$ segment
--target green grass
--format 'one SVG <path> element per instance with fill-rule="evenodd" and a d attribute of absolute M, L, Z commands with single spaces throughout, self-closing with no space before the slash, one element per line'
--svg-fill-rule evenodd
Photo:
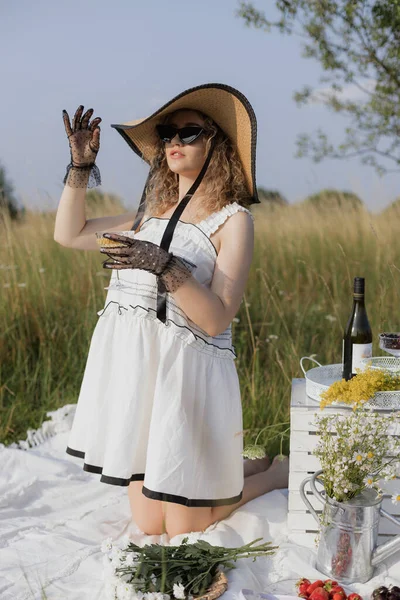
<path fill-rule="evenodd" d="M 324 213 L 312 207 L 294 206 L 271 210 L 255 205 L 251 209 L 255 216 L 256 242 L 253 262 L 243 302 L 233 324 L 233 339 L 237 355 L 236 364 L 241 384 L 245 443 L 253 443 L 259 430 L 271 425 L 258 439 L 271 455 L 279 452 L 282 439 L 285 453 L 289 450 L 288 429 L 291 379 L 302 376 L 299 363 L 301 356 L 313 354 L 323 364 L 340 362 L 343 329 L 350 312 L 352 279 L 357 275 L 366 277 L 366 304 L 374 336 L 374 355 L 380 355 L 376 336 L 383 330 L 399 330 L 400 251 L 398 212 L 372 215 L 363 210 L 334 210 Z M 27 428 L 38 428 L 46 417 L 46 412 L 77 401 L 92 333 L 106 295 L 104 288 L 111 274 L 102 268 L 103 257 L 98 252 L 86 252 L 64 248 L 53 241 L 54 213 L 30 213 L 22 226 L 7 221 L 2 231 L 0 253 L 0 325 L 2 333 L 0 351 L 0 441 L 6 444 L 26 438 Z"/>

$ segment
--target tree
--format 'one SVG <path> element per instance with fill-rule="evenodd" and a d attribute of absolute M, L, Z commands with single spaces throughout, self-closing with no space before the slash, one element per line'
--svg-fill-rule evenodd
<path fill-rule="evenodd" d="M 354 209 L 352 210 L 362 209 L 364 205 L 361 199 L 357 195 L 352 192 L 336 190 L 337 189 L 324 189 L 317 193 L 309 196 L 303 201 L 303 205 L 313 206 L 316 208 L 323 210 L 331 210 L 336 208 L 343 209 Z"/>
<path fill-rule="evenodd" d="M 21 212 L 17 205 L 17 201 L 14 195 L 14 189 L 12 183 L 8 180 L 5 169 L 4 167 L 0 165 L 0 219 L 5 211 L 11 219 L 16 219 L 20 214 Z"/>
<path fill-rule="evenodd" d="M 257 190 L 260 201 L 263 203 L 280 206 L 284 206 L 288 205 L 286 198 L 277 190 L 270 190 L 263 187 L 257 187 Z"/>
<path fill-rule="evenodd" d="M 326 157 L 342 159 L 360 155 L 362 163 L 373 166 L 380 176 L 388 172 L 399 172 L 400 163 L 400 0 L 274 0 L 280 14 L 277 21 L 271 21 L 262 12 L 255 9 L 251 2 L 241 2 L 238 14 L 247 24 L 268 31 L 275 29 L 284 34 L 297 34 L 306 39 L 303 51 L 303 57 L 317 59 L 326 73 L 319 81 L 331 83 L 328 93 L 320 98 L 321 102 L 335 112 L 350 116 L 353 127 L 347 127 L 344 141 L 336 147 L 328 142 L 327 135 L 319 129 L 314 141 L 306 134 L 301 134 L 297 141 L 298 148 L 296 157 L 311 156 L 316 163 Z M 295 92 L 294 99 L 299 106 L 315 101 L 316 96 L 311 86 L 305 85 L 301 91 Z M 352 86 L 366 95 L 366 101 L 356 101 L 347 96 L 343 86 Z M 390 170 L 380 161 L 381 157 L 396 167 Z M 298 22 L 301 31 L 295 29 Z"/>
<path fill-rule="evenodd" d="M 380 213 L 382 217 L 387 218 L 389 217 L 398 220 L 398 219 L 400 215 L 400 197 L 398 197 L 389 205 L 384 209 Z"/>

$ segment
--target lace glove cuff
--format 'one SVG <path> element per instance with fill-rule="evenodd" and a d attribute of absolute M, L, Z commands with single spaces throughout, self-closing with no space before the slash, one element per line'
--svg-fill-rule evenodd
<path fill-rule="evenodd" d="M 101 177 L 99 169 L 96 164 L 84 167 L 80 167 L 74 166 L 72 162 L 70 162 L 67 167 L 66 173 L 64 178 L 63 183 L 73 188 L 92 188 L 101 185 Z"/>
<path fill-rule="evenodd" d="M 160 279 L 167 292 L 174 292 L 190 277 L 197 266 L 186 259 L 172 255 L 172 256 L 166 267 L 160 276 Z"/>

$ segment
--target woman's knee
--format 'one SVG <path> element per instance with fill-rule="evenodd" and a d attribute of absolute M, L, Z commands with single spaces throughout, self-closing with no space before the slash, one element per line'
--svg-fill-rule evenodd
<path fill-rule="evenodd" d="M 132 481 L 128 487 L 128 493 L 133 520 L 140 530 L 147 535 L 161 535 L 163 532 L 163 518 L 162 505 L 161 501 L 150 499 L 148 498 L 142 493 L 143 481 Z"/>

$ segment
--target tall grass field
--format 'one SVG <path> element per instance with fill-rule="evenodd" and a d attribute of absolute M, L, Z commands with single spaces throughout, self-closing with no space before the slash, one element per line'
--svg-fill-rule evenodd
<path fill-rule="evenodd" d="M 270 455 L 289 450 L 290 395 L 292 378 L 302 376 L 299 363 L 300 357 L 313 355 L 322 365 L 341 362 L 342 335 L 352 306 L 352 284 L 354 275 L 366 278 L 366 306 L 374 336 L 373 355 L 381 355 L 377 341 L 379 331 L 400 331 L 400 213 L 394 209 L 374 216 L 361 208 L 318 208 L 302 205 L 272 208 L 260 203 L 251 207 L 255 220 L 256 241 L 252 266 L 243 302 L 232 324 L 237 367 L 241 384 L 245 445 L 252 443 L 263 428 L 258 440 Z M 0 441 L 5 444 L 26 439 L 27 428 L 37 429 L 46 418 L 46 412 L 77 401 L 92 333 L 106 296 L 105 289 L 112 274 L 101 266 L 104 258 L 99 252 L 67 249 L 53 240 L 55 212 L 29 212 L 22 223 L 15 223 L 7 219 L 1 222 L 0 273 L 0 321 L 1 335 L 0 358 Z M 121 212 L 103 204 L 100 216 Z"/>

